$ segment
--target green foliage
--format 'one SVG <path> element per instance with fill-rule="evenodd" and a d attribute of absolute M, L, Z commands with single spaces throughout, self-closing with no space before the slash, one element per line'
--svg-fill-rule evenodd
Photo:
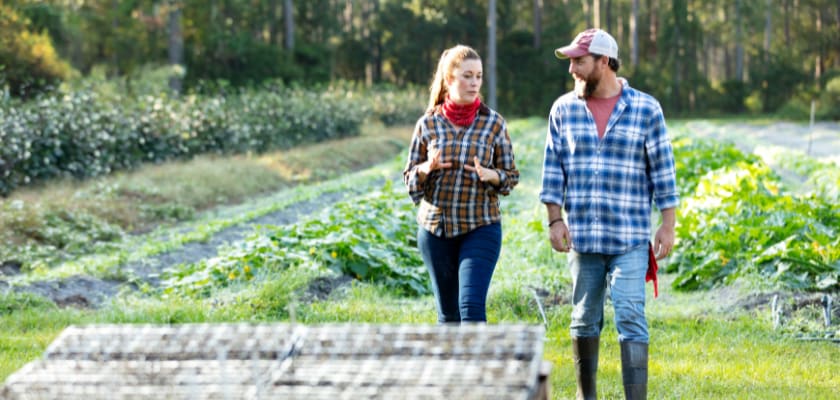
<path fill-rule="evenodd" d="M 761 112 L 772 113 L 780 109 L 797 91 L 803 85 L 807 82 L 808 76 L 794 64 L 794 60 L 789 58 L 770 54 L 769 60 L 755 64 L 751 71 L 751 75 L 754 88 L 754 93 L 758 94 L 761 101 Z"/>
<path fill-rule="evenodd" d="M 0 317 L 10 315 L 22 311 L 47 311 L 56 309 L 56 305 L 51 301 L 41 296 L 30 293 L 7 292 L 5 293 L 0 293 Z"/>
<path fill-rule="evenodd" d="M 277 79 L 289 82 L 301 79 L 305 73 L 305 68 L 294 63 L 291 55 L 276 46 L 259 41 L 250 35 L 244 32 L 238 34 L 222 31 L 209 36 L 208 41 L 201 46 L 186 44 L 186 68 L 187 72 L 185 83 L 189 86 L 194 86 L 205 80 L 213 81 L 218 80 L 224 80 L 234 86 L 242 86 L 258 84 L 268 80 Z"/>
<path fill-rule="evenodd" d="M 784 193 L 779 179 L 762 161 L 745 159 L 732 147 L 722 152 L 698 142 L 682 149 L 677 141 L 676 159 L 682 160 L 678 166 L 678 176 L 685 174 L 687 183 L 682 186 L 683 203 L 677 231 L 680 243 L 667 270 L 680 273 L 674 283 L 675 288 L 691 290 L 708 288 L 733 282 L 740 277 L 757 278 L 770 286 L 806 290 L 832 290 L 840 287 L 840 211 L 837 202 L 814 196 L 798 197 Z M 710 168 L 692 169 L 692 165 L 703 159 L 712 160 Z"/>
<path fill-rule="evenodd" d="M 419 87 L 409 87 L 405 89 L 397 89 L 396 87 L 383 85 L 373 87 L 366 96 L 371 102 L 373 116 L 383 122 L 386 126 L 403 125 L 412 125 L 418 120 L 425 110 L 427 99 L 427 92 Z"/>
<path fill-rule="evenodd" d="M 56 177 L 87 178 L 134 167 L 143 163 L 189 158 L 206 153 L 234 154 L 288 148 L 298 144 L 358 135 L 361 124 L 367 116 L 368 108 L 351 98 L 351 93 L 336 91 L 319 92 L 290 88 L 280 85 L 266 85 L 262 90 L 245 90 L 229 95 L 194 95 L 181 99 L 173 99 L 164 95 L 129 98 L 84 90 L 46 97 L 18 106 L 0 105 L 0 195 L 5 195 L 17 187 Z"/>
<path fill-rule="evenodd" d="M 566 72 L 568 68 L 568 60 L 559 60 L 554 56 L 552 43 L 544 44 L 539 48 L 535 48 L 533 44 L 533 33 L 524 31 L 516 31 L 505 36 L 499 43 L 498 78 L 498 98 L 499 108 L 506 117 L 536 115 L 547 115 L 554 100 L 567 90 L 566 86 L 571 82 L 570 75 Z"/>
<path fill-rule="evenodd" d="M 802 189 L 807 193 L 811 193 L 815 196 L 829 201 L 840 202 L 840 167 L 835 163 L 826 163 L 818 161 L 801 153 L 793 153 L 785 151 L 781 151 L 773 156 L 774 161 L 778 163 L 783 168 L 788 169 L 803 177 L 807 177 Z"/>
<path fill-rule="evenodd" d="M 728 80 L 723 82 L 720 87 L 719 105 L 720 109 L 732 113 L 741 113 L 745 111 L 746 104 L 745 102 L 749 93 L 749 89 L 745 82 L 736 80 Z"/>
<path fill-rule="evenodd" d="M 10 7 L 0 4 L 0 90 L 8 90 L 12 95 L 25 98 L 32 97 L 40 92 L 53 86 L 59 82 L 70 77 L 72 70 L 69 64 L 62 60 L 54 48 L 51 39 L 48 34 L 30 30 L 30 25 L 29 21 Z"/>
<path fill-rule="evenodd" d="M 426 274 L 416 249 L 415 237 L 414 208 L 403 192 L 396 189 L 388 182 L 381 191 L 372 192 L 352 201 L 335 204 L 318 217 L 295 224 L 277 227 L 266 227 L 217 257 L 189 265 L 181 266 L 166 273 L 164 284 L 166 292 L 177 292 L 207 294 L 212 288 L 225 287 L 233 283 L 263 278 L 275 271 L 296 267 L 326 268 L 362 281 L 380 282 L 402 293 L 409 295 L 427 294 Z"/>
<path fill-rule="evenodd" d="M 819 95 L 819 102 L 818 117 L 821 119 L 840 120 L 840 69 L 833 74 L 833 77 L 828 80 L 825 86 L 825 90 Z"/>

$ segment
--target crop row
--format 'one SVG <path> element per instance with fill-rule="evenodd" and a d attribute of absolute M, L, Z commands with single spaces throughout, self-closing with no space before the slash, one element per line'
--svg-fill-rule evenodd
<path fill-rule="evenodd" d="M 357 135 L 363 122 L 373 117 L 389 124 L 413 122 L 422 112 L 422 100 L 413 92 L 379 92 L 340 86 L 318 90 L 307 90 L 276 85 L 266 85 L 258 89 L 245 90 L 232 94 L 196 95 L 174 98 L 165 95 L 129 97 L 92 90 L 77 90 L 63 94 L 58 93 L 25 103 L 0 103 L 0 196 L 7 195 L 16 188 L 48 179 L 68 177 L 83 179 L 132 168 L 141 164 L 191 158 L 197 155 L 211 153 L 223 154 L 256 153 L 287 148 L 304 143 Z"/>

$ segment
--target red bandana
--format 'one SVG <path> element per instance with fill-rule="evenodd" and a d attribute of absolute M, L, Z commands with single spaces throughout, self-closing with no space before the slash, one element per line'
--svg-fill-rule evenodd
<path fill-rule="evenodd" d="M 481 102 L 477 96 L 473 103 L 465 105 L 457 104 L 447 96 L 445 102 L 443 103 L 442 110 L 444 116 L 456 125 L 465 127 L 472 125 L 475 118 Z"/>

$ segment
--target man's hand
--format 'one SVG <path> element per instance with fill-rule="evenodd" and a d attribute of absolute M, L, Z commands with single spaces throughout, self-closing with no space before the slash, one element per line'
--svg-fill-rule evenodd
<path fill-rule="evenodd" d="M 560 220 L 549 227 L 551 244 L 554 250 L 560 252 L 569 252 L 571 247 L 571 237 L 568 228 L 564 222 Z"/>
<path fill-rule="evenodd" d="M 675 209 L 673 208 L 662 210 L 662 224 L 658 229 L 654 237 L 653 250 L 657 260 L 667 257 L 672 252 L 675 241 Z"/>

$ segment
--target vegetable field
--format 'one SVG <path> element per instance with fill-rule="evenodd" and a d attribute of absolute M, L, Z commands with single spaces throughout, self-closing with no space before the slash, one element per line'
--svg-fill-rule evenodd
<path fill-rule="evenodd" d="M 128 239 L 135 245 L 42 266 L 8 279 L 6 293 L 0 295 L 0 379 L 39 356 L 50 341 L 67 325 L 90 323 L 165 323 L 262 321 L 400 323 L 433 324 L 436 318 L 426 274 L 415 248 L 414 209 L 399 179 L 404 159 L 403 153 L 376 167 L 317 184 L 305 184 L 249 204 L 196 216 L 191 223 Z M 651 336 L 651 398 L 744 399 L 830 399 L 840 390 L 840 346 L 831 341 L 840 337 L 840 314 L 836 300 L 831 325 L 820 324 L 819 304 L 788 300 L 840 294 L 840 251 L 839 166 L 828 161 L 789 151 L 777 158 L 742 150 L 738 143 L 713 140 L 694 132 L 692 122 L 672 122 L 682 202 L 679 210 L 676 253 L 664 262 L 659 298 L 647 301 Z M 538 199 L 545 129 L 542 119 L 510 121 L 510 130 L 522 183 L 502 202 L 504 235 L 501 256 L 488 299 L 488 319 L 491 324 L 522 322 L 547 325 L 545 356 L 554 366 L 550 378 L 554 399 L 574 398 L 574 377 L 568 331 L 568 280 L 564 256 L 550 250 L 543 206 Z M 311 212 L 301 212 L 289 223 L 255 224 L 238 239 L 181 263 L 165 265 L 144 275 L 122 268 L 129 261 L 173 251 L 190 244 L 208 242 L 225 227 L 288 208 L 303 201 L 321 205 Z M 97 309 L 58 307 L 42 297 L 13 288 L 81 275 L 120 282 L 120 291 L 108 296 Z M 599 377 L 600 393 L 605 398 L 621 398 L 620 365 L 611 308 L 608 303 Z M 769 301 L 775 295 L 788 303 L 783 327 L 775 329 Z"/>

